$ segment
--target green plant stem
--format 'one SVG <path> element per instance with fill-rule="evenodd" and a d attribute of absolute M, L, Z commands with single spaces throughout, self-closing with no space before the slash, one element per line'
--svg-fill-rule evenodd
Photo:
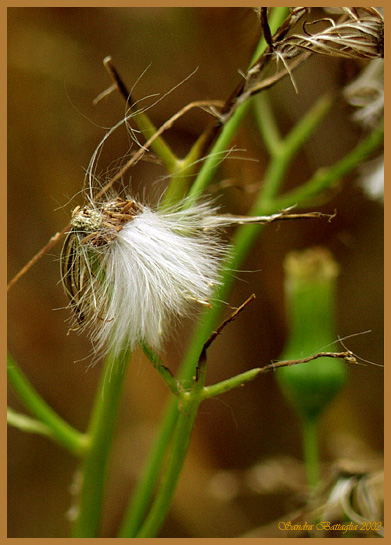
<path fill-rule="evenodd" d="M 204 388 L 202 394 L 203 399 L 207 399 L 215 396 L 220 395 L 233 389 L 244 385 L 244 384 L 253 380 L 263 372 L 261 368 L 254 368 L 250 370 L 229 378 L 218 383 L 205 387 Z"/>
<path fill-rule="evenodd" d="M 168 447 L 178 416 L 178 407 L 177 400 L 170 400 L 153 448 L 146 462 L 144 470 L 126 514 L 118 537 L 135 537 L 135 533 L 150 502 L 162 464 L 165 458 L 163 454 Z M 214 297 L 215 301 L 225 301 L 233 280 L 232 270 L 236 270 L 245 257 L 252 244 L 263 226 L 257 225 L 240 226 L 235 235 L 233 243 L 234 250 L 230 258 L 224 267 L 222 283 Z M 221 309 L 221 304 L 216 303 L 213 309 L 204 311 L 201 316 L 193 338 L 181 367 L 180 379 L 184 381 L 191 381 L 204 343 L 217 323 Z M 264 178 L 264 184 L 263 189 L 250 215 L 263 215 L 263 198 L 270 200 L 275 197 L 284 178 L 286 171 L 297 149 L 290 140 L 285 156 L 282 152 L 272 159 Z M 217 169 L 216 158 L 213 154 L 216 150 L 224 150 L 232 137 L 245 111 L 244 104 L 229 121 L 213 149 L 212 154 L 205 162 L 189 195 L 195 198 L 206 186 Z M 303 123 L 301 132 L 296 131 L 296 136 L 302 145 L 320 121 L 323 117 L 319 115 L 316 122 L 310 123 Z M 327 113 L 327 108 L 323 107 L 323 115 Z"/>
<path fill-rule="evenodd" d="M 160 463 L 156 456 L 161 454 L 163 445 L 161 441 L 166 440 L 166 449 L 177 418 L 177 403 L 170 402 L 169 406 L 155 445 L 159 445 L 156 450 L 152 450 L 139 486 L 140 495 L 135 497 L 134 504 L 137 511 L 137 518 L 131 512 L 126 517 L 120 533 L 120 537 L 134 537 L 134 532 L 140 522 L 142 515 L 145 511 L 152 494 L 151 490 L 146 490 L 146 483 L 151 483 L 150 477 L 152 470 L 157 478 Z M 234 279 L 231 271 L 236 270 L 243 260 L 262 227 L 258 225 L 248 225 L 239 227 L 234 237 L 233 243 L 234 251 L 224 267 L 222 283 L 214 297 L 216 301 L 225 301 Z M 221 305 L 216 303 L 212 310 L 206 310 L 202 315 L 190 346 L 185 357 L 180 373 L 180 379 L 189 381 L 193 377 L 200 353 L 204 343 L 215 326 L 219 317 Z M 264 187 L 250 215 L 263 215 L 263 198 L 271 199 L 278 191 L 290 162 L 297 150 L 290 142 L 287 148 L 287 155 L 280 154 L 272 159 L 264 179 Z M 317 124 L 302 123 L 307 130 L 307 139 Z M 295 133 L 300 136 L 300 144 L 305 143 L 304 131 Z M 318 124 L 322 117 L 318 116 L 317 120 Z M 324 108 L 324 115 L 328 109 Z"/>
<path fill-rule="evenodd" d="M 188 206 L 200 197 L 217 171 L 219 166 L 226 154 L 233 137 L 236 132 L 249 108 L 250 102 L 249 100 L 241 105 L 223 128 L 221 133 L 216 143 L 213 147 L 202 166 L 198 175 L 188 194 Z"/>
<path fill-rule="evenodd" d="M 14 411 L 11 407 L 7 407 L 7 425 L 14 427 L 23 432 L 39 434 L 51 438 L 51 429 L 45 424 L 24 414 Z"/>
<path fill-rule="evenodd" d="M 199 157 L 189 153 L 184 160 L 180 160 L 178 159 L 175 170 L 172 174 L 171 179 L 160 205 L 160 208 L 169 208 L 174 206 L 186 196 L 189 190 L 189 187 L 192 181 L 192 177 L 197 167 L 197 162 Z"/>
<path fill-rule="evenodd" d="M 151 148 L 156 154 L 169 173 L 174 173 L 178 166 L 178 159 L 162 136 L 158 136 L 151 144 Z M 156 127 L 145 113 L 136 110 L 131 119 L 141 131 L 146 141 L 148 141 L 157 131 Z"/>
<path fill-rule="evenodd" d="M 142 108 L 138 109 L 131 96 L 124 82 L 120 76 L 116 68 L 113 64 L 110 55 L 104 59 L 104 64 L 110 76 L 116 84 L 117 89 L 124 99 L 132 114 L 126 118 L 127 123 L 130 118 L 141 132 L 146 140 L 155 135 L 157 131 L 156 127 Z M 151 147 L 158 156 L 169 173 L 175 172 L 177 166 L 178 159 L 174 153 L 161 135 L 160 135 L 151 142 Z"/>
<path fill-rule="evenodd" d="M 105 362 L 100 384 L 96 394 L 95 403 L 90 422 L 89 429 L 90 444 L 82 465 L 82 482 L 79 500 L 78 513 L 72 532 L 72 537 L 98 537 L 99 527 L 101 519 L 103 499 L 109 453 L 110 453 L 122 387 L 131 351 L 126 350 L 115 360 L 110 353 Z"/>
<path fill-rule="evenodd" d="M 376 128 L 362 140 L 354 149 L 333 165 L 329 167 L 319 169 L 308 181 L 299 187 L 284 194 L 270 203 L 270 209 L 266 205 L 264 213 L 269 213 L 268 210 L 278 208 L 283 209 L 294 204 L 299 204 L 303 206 L 311 205 L 312 199 L 333 186 L 337 181 L 350 172 L 365 160 L 382 145 L 384 138 L 384 123 L 382 119 Z"/>
<path fill-rule="evenodd" d="M 253 102 L 255 117 L 259 131 L 268 150 L 271 156 L 277 155 L 281 150 L 282 140 L 273 112 L 269 95 L 266 91 L 256 96 Z"/>
<path fill-rule="evenodd" d="M 150 504 L 152 496 L 156 488 L 162 465 L 166 459 L 167 449 L 171 439 L 174 428 L 178 418 L 179 406 L 177 398 L 170 398 L 163 423 L 160 427 L 153 446 L 145 463 L 144 468 L 139 480 L 139 483 L 135 490 L 129 507 L 118 535 L 119 538 L 130 538 L 135 537 L 145 514 Z"/>
<path fill-rule="evenodd" d="M 233 137 L 242 121 L 250 106 L 251 102 L 248 100 L 236 109 L 234 113 L 222 129 L 220 134 L 211 152 L 207 157 L 201 168 L 196 180 L 189 190 L 189 174 L 199 160 L 205 144 L 205 139 L 208 140 L 207 131 L 200 136 L 182 163 L 178 162 L 173 176 L 162 202 L 162 206 L 166 207 L 176 203 L 188 193 L 187 207 L 203 193 L 203 192 L 215 174 L 229 147 Z M 272 12 L 269 24 L 273 32 L 277 29 L 289 13 L 289 8 L 275 8 Z M 253 55 L 249 65 L 250 68 L 259 58 L 267 46 L 262 36 Z M 185 175 L 181 172 L 185 168 Z M 184 179 L 187 174 L 188 180 Z"/>
<path fill-rule="evenodd" d="M 193 398 L 188 403 L 183 403 L 179 412 L 171 444 L 171 452 L 157 496 L 147 517 L 135 537 L 139 538 L 148 537 L 154 537 L 159 530 L 168 512 L 186 456 L 190 442 L 193 425 L 201 398 Z"/>
<path fill-rule="evenodd" d="M 166 468 L 159 488 L 157 494 L 146 519 L 137 533 L 136 537 L 154 537 L 158 532 L 170 508 L 171 502 L 174 495 L 178 480 L 183 467 L 190 442 L 191 435 L 199 404 L 203 400 L 203 396 L 207 363 L 206 350 L 208 345 L 204 345 L 201 356 L 198 361 L 198 372 L 193 379 L 191 389 L 185 393 L 182 393 L 178 416 L 171 444 L 171 450 Z"/>
<path fill-rule="evenodd" d="M 229 148 L 231 141 L 249 108 L 252 102 L 252 98 L 239 106 L 223 128 L 219 137 L 205 161 L 199 173 L 195 182 L 190 189 L 188 205 L 195 200 L 200 197 L 214 176 L 225 154 Z M 273 9 L 269 19 L 269 23 L 272 33 L 276 31 L 289 13 L 289 8 L 281 7 Z M 266 48 L 266 44 L 262 36 L 254 53 L 250 62 L 250 67 L 257 61 Z"/>
<path fill-rule="evenodd" d="M 19 368 L 17 364 L 11 356 L 7 354 L 7 373 L 8 379 L 13 389 L 25 407 L 42 423 L 47 427 L 49 437 L 64 447 L 69 451 L 79 457 L 83 455 L 86 450 L 88 442 L 88 437 L 74 428 L 57 414 L 39 395 Z"/>
<path fill-rule="evenodd" d="M 170 370 L 166 367 L 162 361 L 153 349 L 146 343 L 139 343 L 142 349 L 149 360 L 160 375 L 173 394 L 177 396 L 180 395 L 180 388 L 178 383 L 173 375 Z"/>
<path fill-rule="evenodd" d="M 303 437 L 303 451 L 304 463 L 306 470 L 307 481 L 310 487 L 313 488 L 318 484 L 320 477 L 319 444 L 318 446 L 318 417 L 313 418 L 305 418 L 301 419 L 301 426 Z"/>

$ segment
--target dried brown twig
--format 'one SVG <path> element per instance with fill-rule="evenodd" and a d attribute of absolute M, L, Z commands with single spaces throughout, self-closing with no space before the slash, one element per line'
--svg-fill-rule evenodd
<path fill-rule="evenodd" d="M 205 369 L 207 360 L 206 353 L 208 349 L 212 343 L 227 325 L 235 319 L 256 297 L 253 293 L 246 301 L 232 312 L 217 328 L 210 336 L 204 344 L 199 358 L 198 363 L 196 370 L 196 382 L 199 377 L 201 372 L 205 372 Z"/>

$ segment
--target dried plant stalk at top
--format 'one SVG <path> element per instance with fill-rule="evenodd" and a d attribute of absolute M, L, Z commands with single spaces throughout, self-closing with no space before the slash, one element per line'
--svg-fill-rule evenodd
<path fill-rule="evenodd" d="M 286 59 L 295 57 L 303 50 L 325 55 L 348 58 L 375 58 L 384 56 L 384 21 L 381 13 L 374 8 L 341 8 L 345 16 L 337 23 L 331 18 L 325 18 L 309 23 L 303 23 L 304 35 L 294 34 L 279 41 L 275 47 L 275 54 Z M 316 33 L 309 33 L 309 26 L 322 23 L 326 24 L 326 28 Z"/>

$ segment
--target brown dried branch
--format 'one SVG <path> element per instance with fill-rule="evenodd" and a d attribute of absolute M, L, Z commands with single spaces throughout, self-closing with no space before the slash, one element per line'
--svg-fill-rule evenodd
<path fill-rule="evenodd" d="M 207 360 L 206 355 L 207 350 L 216 338 L 229 323 L 236 319 L 237 316 L 257 297 L 253 293 L 247 300 L 230 314 L 217 328 L 210 336 L 204 344 L 201 352 L 196 370 L 196 381 L 198 380 L 200 372 L 204 372 Z"/>

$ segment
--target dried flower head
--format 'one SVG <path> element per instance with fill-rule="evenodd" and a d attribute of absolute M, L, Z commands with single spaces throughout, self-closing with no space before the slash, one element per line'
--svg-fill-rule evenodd
<path fill-rule="evenodd" d="M 338 57 L 353 58 L 375 58 L 384 56 L 384 20 L 380 11 L 371 7 L 350 8 L 346 7 L 341 9 L 344 15 L 340 21 L 336 22 L 331 18 L 324 18 L 310 23 L 306 22 L 303 26 L 304 34 L 293 34 L 281 40 L 276 44 L 274 54 L 284 60 L 295 57 L 303 50 L 314 53 Z M 317 25 L 323 23 L 327 28 L 312 34 L 308 31 L 310 25 Z"/>
<path fill-rule="evenodd" d="M 278 220 L 304 218 L 331 217 L 317 212 L 299 214 L 290 213 L 290 208 L 269 216 L 236 216 L 219 214 L 211 202 L 181 202 L 171 209 L 153 209 L 130 198 L 124 199 L 117 196 L 111 198 L 105 203 L 94 203 L 74 210 L 70 229 L 65 240 L 61 256 L 61 273 L 63 285 L 75 315 L 74 325 L 79 329 L 90 329 L 95 352 L 102 353 L 110 350 L 115 357 L 126 347 L 133 348 L 136 343 L 146 343 L 155 349 L 160 347 L 172 319 L 185 316 L 194 303 L 210 306 L 211 295 L 220 281 L 219 270 L 222 259 L 229 253 L 229 245 L 221 239 L 219 233 L 222 227 L 237 224 L 268 223 Z"/>
<path fill-rule="evenodd" d="M 364 464 L 341 459 L 334 467 L 330 476 L 318 489 L 309 505 L 313 518 L 334 524 L 338 521 L 346 522 L 347 520 L 358 525 L 351 528 L 362 536 L 384 536 L 384 527 L 382 522 L 384 514 L 384 472 L 376 466 L 380 465 L 375 462 Z M 364 529 L 366 533 L 362 534 Z"/>
<path fill-rule="evenodd" d="M 184 208 L 177 207 L 170 210 L 155 210 L 130 198 L 124 199 L 116 197 L 103 204 L 95 204 L 74 210 L 71 227 L 64 244 L 61 259 L 62 276 L 64 287 L 75 313 L 77 327 L 91 329 L 94 348 L 99 352 L 112 348 L 115 355 L 125 346 L 132 348 L 138 342 L 146 342 L 156 349 L 160 346 L 172 318 L 184 316 L 195 302 L 208 306 L 210 296 L 219 281 L 219 265 L 228 248 L 220 241 L 217 232 L 221 222 L 209 222 L 214 210 L 210 204 L 197 204 Z"/>
<path fill-rule="evenodd" d="M 359 184 L 365 194 L 369 199 L 377 201 L 381 204 L 384 203 L 384 154 L 366 163 L 360 168 L 359 177 Z"/>
<path fill-rule="evenodd" d="M 344 90 L 344 97 L 356 110 L 352 117 L 366 127 L 374 127 L 384 114 L 384 61 L 381 59 L 373 59 L 368 64 L 361 72 L 358 77 L 346 86 Z"/>
<path fill-rule="evenodd" d="M 354 107 L 353 119 L 361 124 L 364 128 L 371 129 L 377 125 L 384 115 L 384 63 L 383 59 L 372 59 L 361 72 L 358 77 L 345 87 L 344 92 L 344 96 L 350 105 Z M 368 198 L 380 202 L 384 202 L 384 154 L 364 164 L 360 169 L 359 184 Z"/>

